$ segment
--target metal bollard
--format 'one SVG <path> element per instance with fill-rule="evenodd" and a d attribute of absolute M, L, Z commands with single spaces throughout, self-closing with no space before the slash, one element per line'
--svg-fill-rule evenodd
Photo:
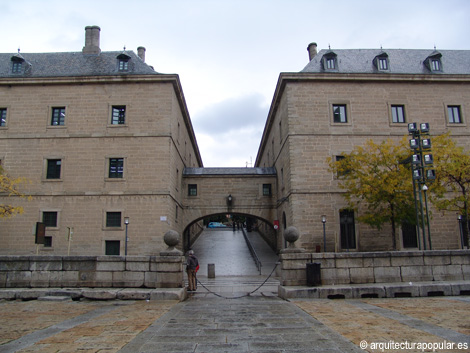
<path fill-rule="evenodd" d="M 215 278 L 215 264 L 208 264 L 208 278 Z"/>

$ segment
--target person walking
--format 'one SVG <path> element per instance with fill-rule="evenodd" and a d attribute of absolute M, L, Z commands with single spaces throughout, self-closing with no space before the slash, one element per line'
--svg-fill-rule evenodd
<path fill-rule="evenodd" d="M 187 263 L 186 269 L 188 277 L 188 291 L 196 291 L 196 273 L 199 266 L 198 260 L 194 254 L 194 250 L 190 250 L 188 254 Z"/>

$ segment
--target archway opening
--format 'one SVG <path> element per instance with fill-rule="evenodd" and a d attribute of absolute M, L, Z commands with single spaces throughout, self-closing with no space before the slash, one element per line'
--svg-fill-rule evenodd
<path fill-rule="evenodd" d="M 208 275 L 208 265 L 214 265 L 216 277 L 249 276 L 262 276 L 270 273 L 278 260 L 277 251 L 277 232 L 271 223 L 266 220 L 252 215 L 240 213 L 214 213 L 195 220 L 187 226 L 183 234 L 183 249 L 185 253 L 190 249 L 194 250 L 200 262 L 200 273 L 203 277 Z"/>

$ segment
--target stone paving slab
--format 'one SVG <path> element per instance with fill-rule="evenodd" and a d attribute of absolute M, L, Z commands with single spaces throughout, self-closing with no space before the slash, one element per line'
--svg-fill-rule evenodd
<path fill-rule="evenodd" d="M 391 298 L 334 300 L 324 299 L 298 299 L 286 301 L 276 297 L 252 296 L 229 300 L 207 295 L 192 295 L 185 302 L 152 300 L 74 301 L 42 301 L 0 300 L 0 352 L 98 352 L 102 353 L 121 352 L 263 352 L 267 353 L 282 352 L 395 352 L 470 352 L 470 297 Z M 378 346 L 391 343 L 460 344 L 467 348 L 437 349 L 391 349 Z"/>

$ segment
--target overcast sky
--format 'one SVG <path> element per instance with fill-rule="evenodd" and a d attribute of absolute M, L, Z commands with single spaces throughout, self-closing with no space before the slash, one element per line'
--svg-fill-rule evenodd
<path fill-rule="evenodd" d="M 255 161 L 262 133 L 278 78 L 280 72 L 298 72 L 308 64 L 307 44 L 317 42 L 319 50 L 327 48 L 338 49 L 373 48 L 442 49 L 470 49 L 470 0 L 398 0 L 388 1 L 364 0 L 124 0 L 0 0 L 0 17 L 1 29 L 0 52 L 13 53 L 20 48 L 22 53 L 80 51 L 84 45 L 85 25 L 98 25 L 101 29 L 101 51 L 116 51 L 125 47 L 136 52 L 138 46 L 146 47 L 146 62 L 162 73 L 177 73 L 180 78 L 203 161 L 205 167 L 244 167 Z"/>

